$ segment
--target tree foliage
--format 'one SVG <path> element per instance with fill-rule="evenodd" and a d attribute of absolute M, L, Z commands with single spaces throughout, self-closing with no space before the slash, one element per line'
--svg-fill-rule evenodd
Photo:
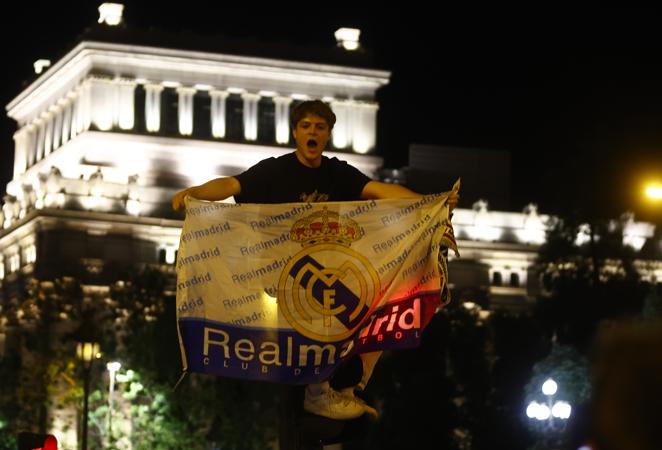
<path fill-rule="evenodd" d="M 643 300 L 648 288 L 642 280 L 635 264 L 636 254 L 633 248 L 623 244 L 623 230 L 620 222 L 608 221 L 597 221 L 587 224 L 571 219 L 558 219 L 548 231 L 546 243 L 541 247 L 537 261 L 537 267 L 542 279 L 543 294 L 539 300 L 536 315 L 541 319 L 549 336 L 556 334 L 560 343 L 568 343 L 577 346 L 580 351 L 586 351 L 600 322 L 604 320 L 614 320 L 638 315 L 641 311 Z"/>
<path fill-rule="evenodd" d="M 0 322 L 7 337 L 7 349 L 0 367 L 0 421 L 6 425 L 1 431 L 15 436 L 20 430 L 44 433 L 51 429 L 56 411 L 71 409 L 81 412 L 83 391 L 80 364 L 75 358 L 75 331 L 84 322 L 93 325 L 100 341 L 103 358 L 93 362 L 91 380 L 89 441 L 120 449 L 130 438 L 134 449 L 205 448 L 212 442 L 219 449 L 263 449 L 275 440 L 277 427 L 273 387 L 264 384 L 196 375 L 190 375 L 173 391 L 182 370 L 175 316 L 175 296 L 169 289 L 173 284 L 173 277 L 156 269 L 147 268 L 115 283 L 109 289 L 87 288 L 70 277 L 49 281 L 30 280 L 24 296 L 5 303 L 0 312 Z M 121 361 L 124 369 L 119 378 L 126 381 L 117 383 L 118 422 L 131 424 L 127 429 L 119 428 L 110 436 L 105 425 L 108 412 L 108 377 L 104 363 L 113 360 Z M 68 427 L 76 427 L 76 421 L 73 414 Z"/>

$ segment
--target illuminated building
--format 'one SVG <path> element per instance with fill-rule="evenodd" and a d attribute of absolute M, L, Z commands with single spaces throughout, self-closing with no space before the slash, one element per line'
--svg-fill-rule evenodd
<path fill-rule="evenodd" d="M 377 106 L 374 93 L 389 82 L 390 72 L 366 67 L 365 55 L 350 51 L 358 48 L 358 33 L 346 29 L 339 38 L 339 46 L 326 49 L 290 48 L 281 44 L 246 42 L 135 30 L 123 25 L 121 5 L 103 4 L 99 24 L 88 29 L 73 48 L 57 60 L 35 62 L 36 78 L 7 105 L 8 116 L 15 120 L 13 176 L 7 186 L 0 213 L 0 305 L 22 296 L 30 280 L 53 280 L 66 275 L 80 280 L 85 290 L 107 292 L 112 281 L 148 265 L 173 273 L 183 216 L 171 210 L 170 199 L 177 190 L 217 177 L 236 175 L 263 159 L 293 151 L 289 118 L 291 109 L 300 101 L 313 97 L 329 103 L 338 117 L 328 155 L 344 159 L 368 175 L 375 177 L 383 159 L 375 155 Z M 11 332 L 3 321 L 0 325 L 1 345 Z M 60 428 L 72 417 L 53 417 Z"/>
<path fill-rule="evenodd" d="M 322 98 L 331 105 L 338 117 L 329 154 L 339 156 L 374 178 L 383 161 L 376 153 L 376 91 L 388 83 L 390 72 L 366 68 L 365 58 L 347 50 L 347 36 L 358 40 L 359 30 L 341 29 L 338 48 L 316 52 L 310 61 L 288 60 L 282 47 L 264 48 L 228 41 L 217 45 L 229 51 L 194 50 L 207 44 L 116 27 L 122 23 L 122 5 L 104 4 L 99 21 L 83 35 L 81 42 L 56 62 L 38 60 L 39 76 L 7 105 L 8 115 L 18 123 L 14 139 L 13 178 L 7 186 L 0 216 L 0 276 L 3 280 L 4 297 L 13 295 L 9 285 L 19 272 L 44 280 L 84 268 L 84 280 L 99 285 L 114 279 L 118 266 L 174 263 L 182 217 L 170 210 L 170 198 L 177 190 L 219 176 L 235 175 L 262 159 L 291 151 L 292 141 L 288 120 L 291 107 L 305 98 Z M 533 204 L 523 214 L 488 210 L 487 204 L 476 197 L 476 185 L 466 175 L 462 201 L 473 203 L 473 210 L 458 208 L 454 220 L 463 258 L 451 264 L 454 270 L 481 263 L 482 284 L 489 278 L 492 294 L 531 300 L 536 291 L 529 272 L 539 244 L 544 240 L 545 215 L 539 215 Z M 625 239 L 639 248 L 654 232 L 653 225 L 629 221 Z M 501 181 L 480 178 L 491 195 L 490 204 L 499 208 L 508 194 Z M 444 165 L 459 159 L 443 157 Z M 436 177 L 416 176 L 418 182 Z"/>
<path fill-rule="evenodd" d="M 18 271 L 48 280 L 81 264 L 87 268 L 87 281 L 100 285 L 114 278 L 117 265 L 173 264 L 178 243 L 182 215 L 171 212 L 170 199 L 177 190 L 217 177 L 234 175 L 265 158 L 293 151 L 288 112 L 296 103 L 308 98 L 320 98 L 329 103 L 337 115 L 331 149 L 325 154 L 342 158 L 370 176 L 375 176 L 383 160 L 375 154 L 377 104 L 374 100 L 376 90 L 388 82 L 390 72 L 351 66 L 356 58 L 343 48 L 330 48 L 329 62 L 287 60 L 277 57 L 279 49 L 257 49 L 254 56 L 237 55 L 234 41 L 225 43 L 230 52 L 195 51 L 188 48 L 139 44 L 152 38 L 151 34 L 108 25 L 122 22 L 115 9 L 105 9 L 100 20 L 110 20 L 87 30 L 79 44 L 51 66 L 7 105 L 8 115 L 17 122 L 12 180 L 8 183 L 2 207 L 0 239 L 4 284 L 14 279 Z M 276 57 L 261 56 L 273 50 Z M 181 45 L 177 38 L 169 43 Z"/>

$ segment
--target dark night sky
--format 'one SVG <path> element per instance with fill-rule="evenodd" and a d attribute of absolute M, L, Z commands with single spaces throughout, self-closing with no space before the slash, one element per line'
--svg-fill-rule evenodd
<path fill-rule="evenodd" d="M 662 182 L 662 53 L 661 12 L 644 9 L 569 9 L 563 10 L 447 9 L 414 8 L 417 15 L 400 11 L 353 10 L 345 5 L 281 2 L 281 10 L 261 10 L 256 18 L 256 8 L 240 10 L 187 0 L 188 10 L 180 11 L 163 3 L 125 2 L 125 20 L 129 25 L 175 31 L 189 30 L 201 35 L 254 38 L 302 44 L 334 45 L 333 31 L 342 25 L 362 28 L 362 44 L 374 52 L 378 65 L 393 71 L 390 85 L 379 92 L 379 147 L 389 167 L 406 165 L 408 143 L 471 146 L 511 151 L 513 211 L 534 200 L 545 213 L 571 209 L 615 216 L 626 210 L 633 210 L 638 218 L 660 222 L 661 206 L 654 207 L 641 201 L 642 180 L 656 178 Z M 0 100 L 6 105 L 21 89 L 22 81 L 30 77 L 32 62 L 39 58 L 52 58 L 72 48 L 79 33 L 98 18 L 96 2 L 17 3 L 17 12 L 4 20 L 14 25 L 1 28 L 5 59 Z M 0 183 L 4 187 L 10 175 L 15 122 L 3 118 L 0 129 L 2 164 Z"/>

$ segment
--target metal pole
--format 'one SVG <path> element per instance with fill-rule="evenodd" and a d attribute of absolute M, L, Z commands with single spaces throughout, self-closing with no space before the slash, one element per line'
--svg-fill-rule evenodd
<path fill-rule="evenodd" d="M 83 421 L 82 442 L 81 446 L 81 450 L 87 450 L 88 420 L 88 402 L 89 392 L 90 376 L 91 368 L 85 368 L 84 387 L 84 402 Z"/>
<path fill-rule="evenodd" d="M 114 379 L 114 372 L 110 370 L 110 375 L 109 396 L 108 401 L 109 405 L 108 412 L 108 434 L 109 440 L 112 436 L 112 423 L 113 405 Z"/>
<path fill-rule="evenodd" d="M 554 417 L 552 413 L 553 405 L 553 395 L 548 395 L 547 398 L 548 402 L 548 406 L 550 413 L 548 420 L 549 428 L 550 430 L 554 430 Z"/>
<path fill-rule="evenodd" d="M 107 426 L 107 432 L 109 443 L 112 436 L 112 430 L 113 408 L 114 396 L 115 380 L 115 376 L 121 366 L 120 362 L 110 362 L 105 365 L 109 373 L 109 388 L 108 403 Z"/>

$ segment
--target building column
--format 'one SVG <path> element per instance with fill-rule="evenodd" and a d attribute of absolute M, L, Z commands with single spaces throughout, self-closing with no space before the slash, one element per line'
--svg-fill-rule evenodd
<path fill-rule="evenodd" d="M 287 144 L 290 140 L 290 106 L 293 100 L 291 97 L 275 96 L 273 98 L 275 105 L 275 128 L 276 142 L 279 144 Z"/>
<path fill-rule="evenodd" d="M 44 157 L 50 154 L 52 150 L 54 125 L 54 115 L 50 110 L 41 114 L 44 122 Z"/>
<path fill-rule="evenodd" d="M 351 116 L 353 101 L 349 100 L 337 100 L 332 102 L 331 103 L 331 107 L 336 116 L 336 123 L 333 130 L 333 144 L 335 148 L 342 149 L 350 147 L 352 144 L 353 133 Z"/>
<path fill-rule="evenodd" d="M 117 97 L 115 87 L 113 81 L 107 78 L 93 77 L 88 79 L 90 94 L 92 101 L 91 118 L 91 122 L 98 130 L 105 131 L 111 130 L 114 122 L 117 120 L 117 107 L 116 109 Z"/>
<path fill-rule="evenodd" d="M 36 129 L 36 139 L 35 146 L 34 159 L 31 165 L 41 160 L 44 156 L 45 126 L 44 120 L 41 117 L 34 120 L 34 124 Z"/>
<path fill-rule="evenodd" d="M 353 117 L 351 121 L 353 125 L 352 130 L 352 141 L 353 149 L 358 153 L 365 154 L 376 146 L 376 125 L 378 105 L 376 103 L 358 102 L 353 104 Z"/>
<path fill-rule="evenodd" d="M 193 133 L 193 97 L 196 92 L 196 89 L 189 87 L 180 87 L 176 89 L 178 96 L 178 127 L 180 135 L 189 136 Z"/>
<path fill-rule="evenodd" d="M 71 130 L 72 103 L 71 98 L 71 93 L 64 98 L 60 100 L 61 110 L 62 110 L 61 133 L 60 137 L 61 145 L 63 145 L 69 141 L 69 134 Z"/>
<path fill-rule="evenodd" d="M 83 82 L 76 90 L 74 94 L 73 101 L 71 129 L 70 138 L 72 138 L 84 131 L 88 130 L 92 120 L 90 101 L 91 91 L 91 81 L 88 79 Z"/>
<path fill-rule="evenodd" d="M 61 143 L 62 126 L 63 116 L 62 101 L 59 101 L 58 104 L 51 106 L 50 110 L 54 117 L 53 132 L 52 147 L 52 151 L 60 147 Z"/>
<path fill-rule="evenodd" d="M 134 94 L 136 81 L 118 78 L 113 79 L 98 77 L 93 77 L 88 80 L 92 106 L 91 113 L 91 121 L 97 129 L 104 131 L 108 131 L 114 128 L 119 128 L 123 130 L 129 130 L 133 129 L 135 121 L 134 100 Z"/>
<path fill-rule="evenodd" d="M 77 91 L 69 93 L 68 97 L 70 100 L 70 108 L 71 112 L 68 131 L 67 134 L 68 138 L 67 140 L 73 139 L 77 134 L 78 124 L 77 126 L 79 103 L 78 99 L 79 97 Z"/>
<path fill-rule="evenodd" d="M 258 94 L 248 93 L 243 93 L 241 96 L 243 100 L 243 111 L 244 133 L 244 138 L 248 141 L 255 141 L 257 138 L 258 113 L 257 108 L 260 97 Z"/>
<path fill-rule="evenodd" d="M 212 136 L 215 138 L 224 138 L 226 134 L 226 100 L 230 92 L 218 90 L 211 90 L 209 92 L 211 104 L 211 124 Z"/>
<path fill-rule="evenodd" d="M 134 128 L 135 122 L 135 89 L 137 84 L 134 80 L 122 79 L 117 79 L 115 82 L 117 93 L 117 119 L 115 123 L 121 130 L 130 130 Z"/>
<path fill-rule="evenodd" d="M 36 159 L 37 137 L 38 129 L 34 122 L 25 126 L 27 129 L 27 136 L 25 144 L 26 169 L 30 167 L 35 163 Z"/>
<path fill-rule="evenodd" d="M 13 179 L 16 179 L 26 171 L 28 166 L 28 160 L 29 150 L 28 146 L 30 141 L 31 126 L 24 126 L 16 132 L 13 136 L 15 148 Z"/>
<path fill-rule="evenodd" d="M 160 131 L 161 103 L 161 94 L 164 88 L 161 84 L 145 84 L 144 86 L 146 94 L 145 97 L 145 121 L 146 130 L 153 133 Z"/>
<path fill-rule="evenodd" d="M 81 86 L 79 90 L 78 101 L 79 105 L 78 112 L 78 117 L 76 122 L 77 128 L 77 133 L 80 133 L 89 129 L 92 122 L 92 81 L 88 78 Z"/>

